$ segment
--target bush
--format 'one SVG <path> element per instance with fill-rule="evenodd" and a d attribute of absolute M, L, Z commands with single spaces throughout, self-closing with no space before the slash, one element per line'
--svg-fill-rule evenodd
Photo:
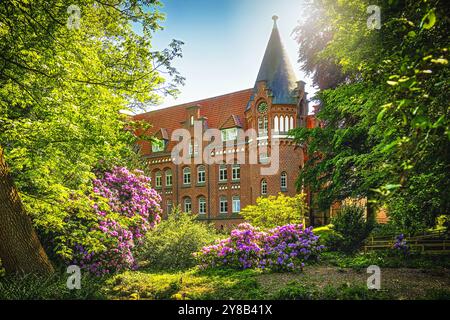
<path fill-rule="evenodd" d="M 289 224 L 298 224 L 302 223 L 307 212 L 307 206 L 305 201 L 306 195 L 304 194 L 299 194 L 294 197 L 288 197 L 281 193 L 277 196 L 259 197 L 256 201 L 256 205 L 250 205 L 241 210 L 241 215 L 254 226 L 260 228 L 267 229 Z"/>
<path fill-rule="evenodd" d="M 204 246 L 213 243 L 218 237 L 214 227 L 203 222 L 196 221 L 195 216 L 182 213 L 178 209 L 168 216 L 167 220 L 162 221 L 154 231 L 148 233 L 143 245 L 138 252 L 138 259 L 143 260 L 148 262 L 151 268 L 160 269 L 181 269 L 195 266 L 195 258 L 192 253 L 199 251 Z"/>
<path fill-rule="evenodd" d="M 334 236 L 330 240 L 330 245 L 332 250 L 334 249 L 349 253 L 357 251 L 362 245 L 371 232 L 375 224 L 373 218 L 365 219 L 364 208 L 356 205 L 346 205 L 342 207 L 337 216 L 332 219 L 333 229 L 339 234 Z"/>
<path fill-rule="evenodd" d="M 35 223 L 53 259 L 62 264 L 74 264 L 98 276 L 126 269 L 132 269 L 137 267 L 133 254 L 135 247 L 139 245 L 146 233 L 150 230 L 159 222 L 161 209 L 159 203 L 161 199 L 154 189 L 150 187 L 150 179 L 137 170 L 132 172 L 122 167 L 114 167 L 111 172 L 99 174 L 97 179 L 93 180 L 93 188 L 88 188 L 83 192 L 74 192 L 61 201 L 65 201 L 62 212 L 49 212 L 47 217 L 35 219 Z"/>
<path fill-rule="evenodd" d="M 318 244 L 318 237 L 313 234 L 311 227 L 304 230 L 302 225 L 288 225 L 279 227 L 272 229 L 267 232 L 263 232 L 247 223 L 238 226 L 237 229 L 233 230 L 229 238 L 219 241 L 214 245 L 205 247 L 195 255 L 199 258 L 199 265 L 201 268 L 224 267 L 239 269 L 259 268 L 277 271 L 286 271 L 301 270 L 307 260 L 316 258 L 323 247 Z"/>
<path fill-rule="evenodd" d="M 0 278 L 1 278 L 5 275 L 5 271 L 3 267 L 2 268 L 1 258 L 0 260 Z"/>

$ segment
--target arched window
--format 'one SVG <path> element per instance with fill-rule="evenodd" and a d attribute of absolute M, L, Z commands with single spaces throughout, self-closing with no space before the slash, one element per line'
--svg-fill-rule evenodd
<path fill-rule="evenodd" d="M 185 167 L 183 170 L 183 184 L 187 185 L 191 184 L 191 171 L 189 167 Z"/>
<path fill-rule="evenodd" d="M 205 166 L 203 165 L 199 165 L 197 169 L 197 181 L 200 185 L 201 184 L 206 182 L 206 173 Z"/>
<path fill-rule="evenodd" d="M 162 173 L 159 171 L 157 171 L 155 175 L 155 186 L 158 188 L 162 187 Z"/>
<path fill-rule="evenodd" d="M 239 213 L 240 211 L 240 197 L 238 196 L 233 196 L 232 199 L 232 212 L 235 213 Z"/>
<path fill-rule="evenodd" d="M 281 174 L 281 178 L 280 185 L 282 190 L 286 190 L 287 188 L 287 174 L 286 172 L 282 172 Z"/>
<path fill-rule="evenodd" d="M 221 214 L 225 214 L 228 213 L 228 205 L 227 198 L 225 196 L 221 196 L 220 198 L 219 205 L 219 210 Z"/>
<path fill-rule="evenodd" d="M 189 213 L 187 212 L 192 212 L 192 202 L 190 197 L 186 197 L 184 200 L 184 212 Z"/>
<path fill-rule="evenodd" d="M 284 132 L 285 131 L 284 124 L 284 118 L 282 115 L 280 118 L 280 132 Z"/>
<path fill-rule="evenodd" d="M 287 115 L 285 118 L 285 130 L 286 132 L 289 131 L 290 127 L 289 129 L 289 119 Z"/>
<path fill-rule="evenodd" d="M 275 132 L 279 132 L 279 118 L 280 117 L 276 116 L 274 118 L 274 130 Z"/>
<path fill-rule="evenodd" d="M 220 164 L 219 171 L 219 181 L 227 181 L 227 165 L 223 164 L 221 166 Z"/>
<path fill-rule="evenodd" d="M 294 119 L 291 115 L 290 120 L 290 129 L 294 129 Z"/>
<path fill-rule="evenodd" d="M 167 200 L 166 204 L 167 206 L 167 212 L 165 213 L 170 214 L 172 213 L 173 205 L 172 200 Z"/>
<path fill-rule="evenodd" d="M 204 215 L 207 213 L 206 204 L 206 199 L 205 197 L 201 197 L 198 199 L 199 205 L 198 203 L 199 207 L 199 214 Z"/>
<path fill-rule="evenodd" d="M 266 194 L 267 196 L 267 183 L 266 179 L 263 179 L 261 182 L 261 195 L 265 196 Z"/>
<path fill-rule="evenodd" d="M 171 187 L 173 182 L 173 178 L 172 171 L 173 170 L 169 169 L 165 171 L 165 177 L 166 187 Z"/>

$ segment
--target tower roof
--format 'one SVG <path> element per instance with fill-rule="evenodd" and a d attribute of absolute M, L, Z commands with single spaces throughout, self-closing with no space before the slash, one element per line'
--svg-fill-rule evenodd
<path fill-rule="evenodd" d="M 272 92 L 274 104 L 296 104 L 296 100 L 294 95 L 294 91 L 297 86 L 297 82 L 295 74 L 283 44 L 278 30 L 277 23 L 278 17 L 273 15 L 274 24 L 273 28 L 264 56 L 255 84 L 255 91 L 256 89 L 256 84 L 261 81 L 266 81 L 268 87 Z"/>

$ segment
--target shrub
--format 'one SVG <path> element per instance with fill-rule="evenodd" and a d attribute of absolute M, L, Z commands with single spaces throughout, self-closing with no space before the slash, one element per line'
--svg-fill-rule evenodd
<path fill-rule="evenodd" d="M 52 257 L 65 264 L 75 264 L 88 271 L 98 276 L 126 269 L 132 269 L 137 267 L 133 254 L 134 248 L 140 244 L 145 234 L 159 222 L 161 209 L 159 203 L 161 199 L 154 189 L 150 187 L 150 179 L 137 170 L 132 172 L 122 167 L 114 167 L 112 171 L 101 174 L 93 182 L 93 188 L 68 195 L 65 201 L 62 212 L 50 212 L 51 218 L 39 219 L 35 220 L 38 229 L 45 232 L 43 237 L 47 247 L 51 248 Z"/>
<path fill-rule="evenodd" d="M 282 225 L 303 223 L 304 218 L 307 212 L 307 206 L 305 200 L 306 194 L 299 194 L 294 197 L 288 197 L 281 193 L 277 196 L 260 197 L 256 201 L 256 205 L 250 205 L 241 210 L 241 215 L 254 226 L 267 229 Z"/>
<path fill-rule="evenodd" d="M 182 213 L 178 209 L 169 215 L 168 219 L 161 222 L 156 229 L 148 233 L 146 237 L 143 245 L 138 252 L 138 259 L 148 261 L 151 268 L 162 269 L 179 269 L 191 267 L 195 265 L 195 258 L 192 253 L 199 251 L 204 246 L 210 244 L 219 237 L 212 226 L 202 222 L 196 221 L 195 216 Z"/>
<path fill-rule="evenodd" d="M 311 228 L 304 230 L 302 225 L 288 225 L 279 227 L 272 229 L 267 232 L 263 232 L 247 223 L 238 226 L 237 229 L 233 230 L 229 238 L 219 241 L 215 245 L 204 247 L 201 252 L 196 253 L 201 268 L 220 267 L 225 267 L 237 269 L 259 268 L 277 271 L 285 270 L 289 271 L 302 269 L 306 261 L 310 259 L 315 259 L 323 247 L 318 244 L 318 237 L 314 235 Z"/>
<path fill-rule="evenodd" d="M 396 237 L 396 240 L 392 248 L 394 251 L 394 252 L 398 253 L 403 256 L 405 256 L 409 255 L 410 251 L 410 248 L 405 239 L 404 235 L 402 234 L 401 234 Z"/>
<path fill-rule="evenodd" d="M 331 241 L 330 246 L 334 249 L 346 252 L 355 252 L 360 248 L 367 237 L 368 237 L 374 226 L 374 221 L 372 218 L 368 219 L 365 218 L 364 209 L 363 207 L 355 205 L 346 205 L 342 207 L 337 216 L 332 219 L 333 229 L 341 236 L 335 235 Z"/>
<path fill-rule="evenodd" d="M 2 268 L 1 258 L 0 260 L 0 278 L 1 278 L 5 275 L 5 271 L 3 267 Z"/>

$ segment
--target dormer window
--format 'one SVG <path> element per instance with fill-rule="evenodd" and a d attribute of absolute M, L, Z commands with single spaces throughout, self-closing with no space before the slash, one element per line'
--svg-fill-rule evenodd
<path fill-rule="evenodd" d="M 160 152 L 164 151 L 165 145 L 165 141 L 163 140 L 159 140 L 157 141 L 153 141 L 152 144 L 152 152 L 157 153 L 155 152 Z"/>
<path fill-rule="evenodd" d="M 236 140 L 238 135 L 238 131 L 237 128 L 230 128 L 226 129 L 222 129 L 221 132 L 222 136 L 222 140 L 223 142 Z"/>

